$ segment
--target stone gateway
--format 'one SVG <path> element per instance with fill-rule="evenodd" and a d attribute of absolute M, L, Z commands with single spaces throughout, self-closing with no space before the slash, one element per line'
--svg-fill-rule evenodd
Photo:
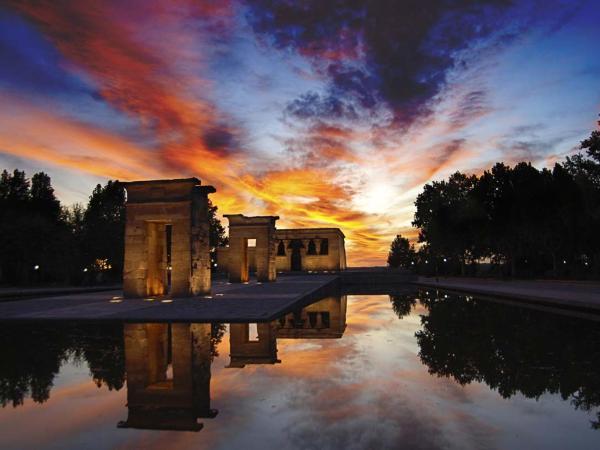
<path fill-rule="evenodd" d="M 202 186 L 198 178 L 140 181 L 124 183 L 127 194 L 125 240 L 125 255 L 123 279 L 124 297 L 140 297 L 168 295 L 181 297 L 211 293 L 211 273 L 209 247 L 208 195 L 217 191 L 211 186 Z"/>
<path fill-rule="evenodd" d="M 266 281 L 275 281 L 276 275 L 275 223 L 279 216 L 259 216 L 249 217 L 239 214 L 223 216 L 229 220 L 229 254 L 228 269 L 230 282 L 247 282 L 249 278 L 249 247 L 250 241 L 254 241 L 253 254 L 257 280 L 261 282 Z"/>

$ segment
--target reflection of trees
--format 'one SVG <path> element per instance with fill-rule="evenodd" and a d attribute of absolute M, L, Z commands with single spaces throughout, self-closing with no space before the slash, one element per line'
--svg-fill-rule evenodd
<path fill-rule="evenodd" d="M 24 396 L 29 395 L 37 402 L 43 402 L 48 399 L 54 377 L 58 372 L 61 365 L 67 356 L 65 340 L 53 327 L 39 326 L 34 327 L 16 324 L 18 325 L 2 325 L 0 333 L 0 347 L 2 351 L 2 362 L 0 366 L 0 401 L 3 407 L 11 403 L 15 406 L 22 404 Z"/>
<path fill-rule="evenodd" d="M 221 342 L 226 330 L 226 325 L 221 323 L 211 323 L 211 362 L 214 358 L 219 356 L 218 349 L 218 344 Z"/>
<path fill-rule="evenodd" d="M 397 316 L 401 319 L 409 314 L 412 308 L 412 307 L 416 305 L 416 297 L 414 293 L 408 294 L 401 294 L 389 295 L 391 304 L 392 302 L 392 307 Z"/>
<path fill-rule="evenodd" d="M 0 402 L 3 407 L 10 403 L 14 406 L 21 405 L 25 397 L 30 395 L 33 400 L 41 403 L 49 398 L 54 379 L 63 363 L 71 357 L 87 361 L 93 378 L 98 386 L 104 384 L 111 389 L 120 389 L 123 385 L 125 374 L 122 324 L 88 324 L 84 325 L 58 324 L 3 324 L 0 330 L 0 347 L 2 351 L 2 361 L 0 365 Z"/>
<path fill-rule="evenodd" d="M 422 317 L 423 329 L 416 333 L 422 362 L 428 366 L 430 373 L 453 378 L 461 384 L 467 384 L 473 381 L 484 382 L 507 399 L 518 392 L 529 398 L 538 398 L 545 393 L 560 393 L 563 399 L 571 399 L 574 406 L 587 411 L 600 407 L 600 329 L 598 323 L 531 310 L 512 307 L 486 301 L 476 301 L 469 297 L 450 295 L 440 299 L 424 298 L 424 302 L 429 308 L 429 315 Z M 600 428 L 600 411 L 592 424 L 593 428 Z"/>
<path fill-rule="evenodd" d="M 41 403 L 48 400 L 54 379 L 62 365 L 70 358 L 87 363 L 92 377 L 98 387 L 105 386 L 116 391 L 123 387 L 125 379 L 125 359 L 122 323 L 70 324 L 11 324 L 2 324 L 0 331 L 0 348 L 2 352 L 2 359 L 0 363 L 0 403 L 3 407 L 9 404 L 16 406 L 23 404 L 24 399 L 29 396 L 35 401 Z M 218 356 L 217 347 L 224 335 L 227 327 L 223 324 L 211 324 L 211 358 Z"/>
<path fill-rule="evenodd" d="M 72 333 L 72 350 L 87 362 L 94 381 L 98 387 L 105 385 L 111 390 L 114 389 L 118 390 L 122 388 L 124 383 L 125 363 L 125 359 L 123 337 L 123 325 L 119 323 L 112 323 L 110 324 L 96 325 L 91 327 L 87 325 L 81 327 Z"/>

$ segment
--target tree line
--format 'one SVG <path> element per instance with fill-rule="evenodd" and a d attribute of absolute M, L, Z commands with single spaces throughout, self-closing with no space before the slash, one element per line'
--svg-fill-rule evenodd
<path fill-rule="evenodd" d="M 588 139 L 581 142 L 580 149 L 586 150 L 568 158 L 563 163 L 556 163 L 552 169 L 538 169 L 529 163 L 522 162 L 512 167 L 499 162 L 479 176 L 456 172 L 447 179 L 426 184 L 416 200 L 413 226 L 419 229 L 418 249 L 400 235 L 393 241 L 388 258 L 389 266 L 409 268 L 426 275 L 492 275 L 518 277 L 547 276 L 551 277 L 600 278 L 600 157 L 600 131 L 593 131 Z"/>
<path fill-rule="evenodd" d="M 42 172 L 35 173 L 29 180 L 24 171 L 16 169 L 12 172 L 4 170 L 0 176 L 0 285 L 28 285 L 42 283 L 56 283 L 74 285 L 104 282 L 119 282 L 122 277 L 124 253 L 125 211 L 125 194 L 122 184 L 117 181 L 110 180 L 104 185 L 98 184 L 92 192 L 86 205 L 78 204 L 64 207 L 56 196 L 49 176 Z M 211 204 L 209 208 L 210 244 L 213 249 L 226 242 L 225 230 L 216 215 L 217 207 Z"/>

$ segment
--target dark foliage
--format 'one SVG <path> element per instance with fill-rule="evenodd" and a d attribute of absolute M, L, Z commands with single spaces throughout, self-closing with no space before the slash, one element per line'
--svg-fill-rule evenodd
<path fill-rule="evenodd" d="M 390 300 L 393 309 L 397 316 L 401 319 L 406 316 L 409 315 L 412 309 L 416 304 L 416 298 L 413 292 L 406 294 L 400 294 L 390 295 Z"/>
<path fill-rule="evenodd" d="M 88 324 L 84 326 L 57 323 L 49 324 L 3 324 L 0 334 L 0 346 L 3 350 L 3 362 L 0 366 L 0 403 L 3 407 L 9 404 L 16 406 L 23 404 L 25 398 L 30 397 L 36 402 L 41 403 L 48 400 L 54 379 L 63 363 L 72 358 L 87 361 L 91 375 L 98 387 L 105 385 L 110 389 L 119 389 L 123 386 L 125 378 L 125 359 L 122 324 Z"/>
<path fill-rule="evenodd" d="M 88 269 L 88 274 L 105 277 L 115 280 L 120 279 L 123 267 L 124 249 L 125 215 L 125 194 L 122 186 L 116 181 L 109 180 L 105 186 L 97 185 L 89 199 L 88 205 L 83 216 L 82 241 L 83 266 Z"/>
<path fill-rule="evenodd" d="M 416 254 L 413 244 L 410 244 L 408 239 L 404 238 L 400 235 L 397 235 L 391 245 L 387 260 L 388 265 L 393 268 L 402 267 L 400 268 L 410 269 L 414 266 Z"/>
<path fill-rule="evenodd" d="M 415 202 L 416 208 L 413 225 L 419 228 L 419 242 L 426 244 L 418 251 L 418 271 L 425 274 L 449 274 L 474 275 L 482 272 L 478 267 L 483 263 L 490 268 L 487 274 L 531 277 L 540 276 L 587 278 L 600 276 L 600 238 L 597 232 L 600 227 L 600 132 L 594 131 L 589 139 L 582 142 L 581 149 L 587 149 L 587 155 L 580 154 L 567 159 L 564 164 L 556 164 L 552 170 L 545 169 L 539 170 L 528 163 L 520 163 L 513 167 L 498 163 L 478 177 L 455 173 L 447 180 L 426 184 Z"/>
<path fill-rule="evenodd" d="M 56 198 L 48 175 L 42 172 L 34 174 L 30 182 L 23 171 L 15 170 L 11 174 L 4 169 L 0 178 L 0 282 L 7 282 L 15 284 L 23 284 L 48 280 L 68 279 L 69 252 L 68 247 L 71 235 L 68 223 L 64 219 L 59 202 Z"/>
<path fill-rule="evenodd" d="M 218 207 L 212 204 L 213 203 L 209 200 L 208 208 L 209 232 L 209 239 L 211 256 L 211 260 L 213 267 L 217 260 L 216 253 L 217 247 L 228 245 L 228 238 L 225 234 L 225 227 L 221 223 L 217 216 Z"/>
<path fill-rule="evenodd" d="M 600 382 L 597 374 L 600 363 L 600 330 L 595 322 L 527 309 L 512 307 L 488 301 L 478 300 L 468 296 L 440 295 L 432 291 L 419 292 L 419 297 L 429 310 L 429 314 L 421 317 L 423 329 L 416 334 L 420 350 L 419 356 L 431 373 L 443 377 L 450 377 L 463 385 L 473 382 L 484 382 L 506 399 L 520 393 L 528 398 L 538 398 L 545 393 L 560 394 L 563 399 L 570 399 L 575 408 L 588 411 L 597 410 L 600 406 Z M 592 423 L 592 428 L 600 428 L 600 411 Z"/>

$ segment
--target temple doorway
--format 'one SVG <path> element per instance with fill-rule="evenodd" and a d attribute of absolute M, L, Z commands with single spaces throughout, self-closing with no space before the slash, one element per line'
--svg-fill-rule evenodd
<path fill-rule="evenodd" d="M 168 269 L 170 261 L 170 238 L 171 226 L 162 222 L 146 222 L 147 232 L 147 264 L 146 293 L 151 296 L 160 295 L 166 295 L 169 291 L 169 282 Z"/>
<path fill-rule="evenodd" d="M 292 271 L 302 271 L 302 261 L 301 250 L 300 250 L 303 246 L 302 241 L 298 239 L 294 239 L 290 241 L 289 248 L 293 251 L 291 252 L 290 269 Z"/>

